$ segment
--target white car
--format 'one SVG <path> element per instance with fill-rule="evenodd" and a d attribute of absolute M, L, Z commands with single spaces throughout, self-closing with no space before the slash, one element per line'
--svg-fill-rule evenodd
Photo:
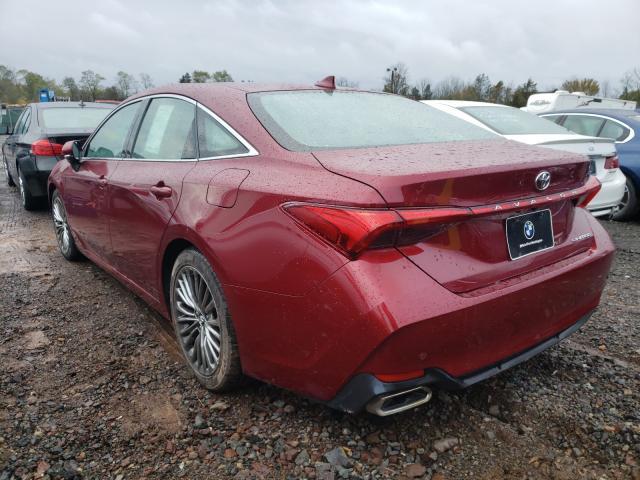
<path fill-rule="evenodd" d="M 596 176 L 602 185 L 601 190 L 589 204 L 588 208 L 594 216 L 606 216 L 614 213 L 624 194 L 626 178 L 620 169 L 614 142 L 608 139 L 579 135 L 533 114 L 508 106 L 482 102 L 447 100 L 426 100 L 421 102 L 438 109 L 511 140 L 533 145 L 587 155 L 590 159 L 590 173 Z"/>

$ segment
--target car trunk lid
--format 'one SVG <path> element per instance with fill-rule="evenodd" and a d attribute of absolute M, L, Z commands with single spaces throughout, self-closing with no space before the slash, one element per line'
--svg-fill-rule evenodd
<path fill-rule="evenodd" d="M 584 182 L 587 169 L 587 158 L 559 151 L 538 148 L 501 140 L 486 141 L 467 141 L 348 150 L 314 151 L 314 155 L 325 168 L 335 173 L 368 184 L 379 192 L 389 207 L 459 206 L 467 207 L 525 198 L 541 194 L 535 186 L 535 177 L 542 169 L 550 172 L 552 181 L 545 193 L 569 190 L 581 186 Z"/>
<path fill-rule="evenodd" d="M 317 151 L 313 154 L 323 166 L 334 173 L 368 184 L 379 192 L 389 207 L 400 211 L 428 207 L 467 207 L 474 213 L 466 219 L 453 222 L 435 234 L 409 245 L 399 246 L 399 250 L 425 272 L 450 290 L 460 294 L 471 292 L 565 259 L 588 249 L 592 241 L 587 220 L 575 214 L 575 199 L 588 177 L 588 158 L 569 153 L 527 146 L 508 141 L 496 140 L 386 147 L 355 150 Z M 542 209 L 550 209 L 553 229 L 553 248 L 514 260 L 510 259 L 505 236 L 505 222 L 508 217 Z M 551 174 L 550 186 L 542 192 L 536 186 L 536 176 L 545 170 Z"/>

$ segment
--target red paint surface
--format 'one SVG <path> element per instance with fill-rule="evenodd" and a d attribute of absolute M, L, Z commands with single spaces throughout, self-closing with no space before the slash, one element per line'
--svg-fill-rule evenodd
<path fill-rule="evenodd" d="M 498 140 L 297 154 L 282 149 L 265 131 L 247 106 L 246 91 L 261 89 L 256 85 L 185 85 L 152 92 L 180 93 L 196 99 L 221 116 L 261 153 L 257 156 L 193 162 L 105 161 L 84 161 L 76 173 L 65 161 L 57 163 L 49 182 L 60 191 L 68 209 L 70 225 L 83 253 L 125 283 L 166 317 L 168 311 L 163 290 L 162 264 L 166 249 L 175 241 L 191 243 L 206 256 L 223 285 L 238 336 L 244 373 L 319 399 L 328 400 L 356 373 L 398 374 L 437 366 L 454 376 L 468 374 L 532 346 L 565 328 L 598 304 L 614 249 L 605 231 L 584 209 L 575 207 L 572 198 L 554 197 L 544 206 L 552 211 L 556 248 L 514 261 L 508 260 L 504 228 L 505 212 L 488 213 L 496 205 L 538 196 L 532 180 L 542 168 L 552 172 L 551 196 L 584 186 L 587 163 L 585 158 Z M 364 252 L 357 260 L 350 260 L 292 219 L 280 206 L 295 201 L 367 208 L 444 206 L 475 207 L 481 215 L 448 225 L 443 232 L 413 245 Z M 171 195 L 159 198 L 151 191 L 154 186 L 170 187 Z M 517 212 L 538 208 L 528 204 Z"/>

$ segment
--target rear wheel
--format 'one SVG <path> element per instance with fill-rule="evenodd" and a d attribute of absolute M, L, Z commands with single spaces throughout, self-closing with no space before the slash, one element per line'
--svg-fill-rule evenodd
<path fill-rule="evenodd" d="M 7 178 L 7 182 L 8 186 L 13 187 L 16 185 L 11 175 L 6 157 L 6 156 L 3 155 L 3 161 L 6 172 Z"/>
<path fill-rule="evenodd" d="M 231 389 L 239 384 L 243 378 L 235 333 L 226 302 L 219 282 L 207 260 L 201 253 L 194 249 L 188 249 L 180 253 L 174 264 L 171 277 L 170 290 L 171 313 L 176 336 L 184 356 L 193 373 L 202 385 L 211 390 L 222 391 Z"/>
<path fill-rule="evenodd" d="M 23 173 L 18 169 L 18 186 L 22 202 L 24 209 L 29 211 L 34 210 L 40 207 L 42 202 L 38 198 L 33 196 L 30 191 L 25 177 Z"/>
<path fill-rule="evenodd" d="M 59 248 L 63 256 L 68 260 L 72 261 L 80 259 L 82 256 L 78 249 L 72 236 L 70 228 L 68 224 L 66 211 L 62 200 L 57 191 L 54 191 L 52 198 L 52 206 L 51 210 L 55 233 Z"/>
<path fill-rule="evenodd" d="M 637 216 L 640 210 L 640 204 L 637 193 L 637 190 L 631 179 L 627 178 L 624 195 L 618 206 L 618 211 L 613 215 L 613 219 L 619 221 L 627 221 L 632 219 Z"/>

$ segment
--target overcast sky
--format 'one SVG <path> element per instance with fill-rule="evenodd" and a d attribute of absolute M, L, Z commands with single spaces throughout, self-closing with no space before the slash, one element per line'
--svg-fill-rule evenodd
<path fill-rule="evenodd" d="M 66 76 L 79 77 L 82 70 L 91 69 L 106 77 L 106 85 L 114 82 L 117 70 L 149 73 L 157 85 L 176 81 L 185 71 L 226 69 L 237 80 L 308 83 L 330 74 L 347 77 L 365 88 L 381 88 L 386 67 L 400 61 L 408 66 L 410 83 L 426 77 L 434 83 L 452 74 L 467 80 L 484 71 L 492 80 L 520 83 L 530 76 L 543 88 L 556 86 L 571 76 L 591 76 L 617 87 L 622 73 L 640 65 L 640 0 L 527 0 L 332 1 L 274 0 L 99 0 L 57 0 L 53 3 L 33 0 L 0 0 L 0 63 L 16 69 L 28 69 L 59 80 Z"/>

